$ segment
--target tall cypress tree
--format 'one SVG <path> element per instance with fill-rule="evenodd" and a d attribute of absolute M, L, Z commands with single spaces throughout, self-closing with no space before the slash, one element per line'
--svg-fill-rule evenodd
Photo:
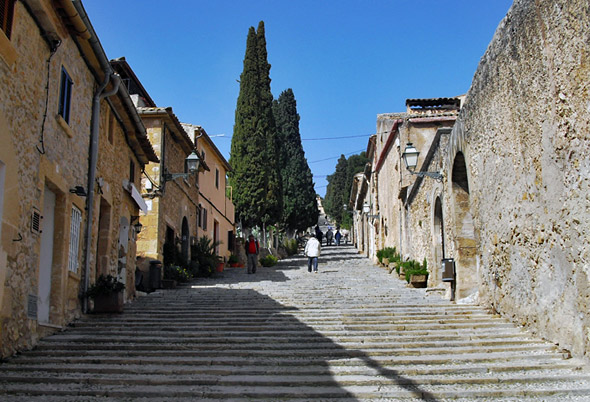
<path fill-rule="evenodd" d="M 277 135 L 277 130 L 273 114 L 273 97 L 271 92 L 270 65 L 267 59 L 267 54 L 264 21 L 260 21 L 256 32 L 259 82 L 259 91 L 260 109 L 258 123 L 258 128 L 266 141 L 265 152 L 265 167 L 266 189 L 265 212 L 261 219 L 264 224 L 272 224 L 279 223 L 282 212 L 282 188 L 279 167 L 279 145 Z"/>
<path fill-rule="evenodd" d="M 348 200 L 350 196 L 350 183 L 347 183 L 348 169 L 347 158 L 343 155 L 341 155 L 336 165 L 335 172 L 331 175 L 328 176 L 328 185 L 324 205 L 326 212 L 335 222 L 338 226 L 342 223 L 343 213 L 344 212 L 343 205 L 348 204 Z"/>
<path fill-rule="evenodd" d="M 264 23 L 260 22 L 257 33 L 251 26 L 248 33 L 243 71 L 240 77 L 240 88 L 235 115 L 235 122 L 230 154 L 230 163 L 233 169 L 228 176 L 233 190 L 237 218 L 246 227 L 252 227 L 265 223 L 275 223 L 280 219 L 281 199 L 281 189 L 278 170 L 278 161 L 275 124 L 272 112 L 272 95 L 270 91 L 270 65 L 267 61 L 266 42 L 264 35 Z"/>
<path fill-rule="evenodd" d="M 281 147 L 279 161 L 283 193 L 283 209 L 282 222 L 288 231 L 303 230 L 316 224 L 319 214 L 312 174 L 307 162 L 301 142 L 299 127 L 299 117 L 297 110 L 296 101 L 292 89 L 287 89 L 281 93 L 277 101 L 272 104 Z"/>

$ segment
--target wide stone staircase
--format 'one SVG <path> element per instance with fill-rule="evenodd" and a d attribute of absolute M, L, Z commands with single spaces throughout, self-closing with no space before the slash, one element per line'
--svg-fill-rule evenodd
<path fill-rule="evenodd" d="M 342 400 L 517 401 L 590 401 L 590 373 L 584 361 L 566 358 L 554 345 L 535 338 L 501 318 L 473 305 L 452 304 L 424 289 L 410 289 L 400 280 L 355 254 L 353 248 L 335 247 L 323 250 L 319 274 L 308 273 L 303 259 L 299 257 L 284 260 L 272 268 L 260 268 L 255 275 L 247 275 L 244 268 L 228 269 L 218 277 L 197 280 L 180 288 L 155 292 L 126 305 L 123 315 L 88 315 L 65 330 L 42 340 L 38 346 L 0 364 L 0 401 L 89 401 L 312 400 L 338 399 Z"/>

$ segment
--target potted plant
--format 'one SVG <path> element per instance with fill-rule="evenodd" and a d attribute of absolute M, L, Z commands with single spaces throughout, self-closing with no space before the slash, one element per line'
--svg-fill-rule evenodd
<path fill-rule="evenodd" d="M 271 254 L 268 255 L 260 259 L 260 264 L 264 267 L 271 267 L 277 264 L 278 260 L 278 258 Z"/>
<path fill-rule="evenodd" d="M 192 277 L 192 275 L 190 271 L 177 265 L 169 265 L 164 268 L 164 278 L 162 281 L 162 287 L 170 289 L 176 287 L 177 283 L 184 283 L 189 282 Z"/>
<path fill-rule="evenodd" d="M 223 263 L 220 257 L 216 255 L 215 248 L 221 243 L 212 241 L 208 236 L 204 235 L 195 244 L 191 246 L 191 254 L 194 264 L 195 269 L 192 273 L 194 277 L 209 277 L 219 268 L 219 264 Z"/>
<path fill-rule="evenodd" d="M 425 258 L 422 265 L 416 261 L 412 260 L 405 262 L 408 263 L 405 269 L 405 277 L 407 282 L 412 286 L 416 288 L 423 288 L 427 287 L 427 281 L 429 273 L 427 269 L 427 262 Z"/>
<path fill-rule="evenodd" d="M 228 260 L 228 263 L 230 267 L 239 267 L 244 265 L 240 264 L 239 259 L 236 255 L 232 254 L 231 254 Z"/>
<path fill-rule="evenodd" d="M 124 297 L 123 290 L 125 289 L 125 285 L 112 275 L 100 275 L 94 284 L 90 286 L 85 295 L 93 300 L 94 304 L 93 312 L 97 313 L 121 313 L 123 310 Z"/>

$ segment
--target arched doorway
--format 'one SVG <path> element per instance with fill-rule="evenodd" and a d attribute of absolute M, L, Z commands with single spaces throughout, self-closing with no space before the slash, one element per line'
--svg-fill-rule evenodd
<path fill-rule="evenodd" d="M 440 196 L 438 196 L 435 201 L 434 210 L 434 221 L 433 240 L 434 262 L 435 264 L 433 270 L 434 276 L 432 285 L 435 286 L 442 282 L 442 272 L 440 268 L 440 264 L 443 258 L 445 258 L 444 251 L 444 230 L 442 206 L 442 202 Z"/>
<path fill-rule="evenodd" d="M 188 265 L 189 257 L 189 230 L 188 221 L 186 217 L 184 217 L 182 223 L 182 228 L 181 251 L 181 255 L 184 263 Z"/>
<path fill-rule="evenodd" d="M 454 226 L 453 230 L 456 255 L 454 256 L 456 264 L 457 298 L 463 298 L 475 293 L 478 289 L 478 282 L 476 268 L 476 243 L 473 219 L 470 209 L 470 200 L 468 174 L 464 154 L 458 151 L 454 161 L 452 171 L 453 220 Z"/>

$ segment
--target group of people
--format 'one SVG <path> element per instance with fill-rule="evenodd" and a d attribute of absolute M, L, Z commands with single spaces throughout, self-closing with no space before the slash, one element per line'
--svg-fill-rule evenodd
<path fill-rule="evenodd" d="M 318 258 L 321 253 L 321 247 L 324 234 L 319 227 L 319 225 L 316 225 L 315 232 L 312 232 L 309 239 L 306 243 L 304 251 L 304 255 L 308 258 L 308 272 L 318 273 Z M 247 274 L 253 274 L 256 272 L 258 253 L 259 255 L 259 243 L 251 233 L 245 243 L 245 248 L 247 259 Z M 337 228 L 335 234 L 330 227 L 329 227 L 325 235 L 327 247 L 328 246 L 332 245 L 332 241 L 335 241 L 335 245 L 339 246 L 343 236 L 339 228 Z"/>
<path fill-rule="evenodd" d="M 339 228 L 336 229 L 336 233 L 333 232 L 331 227 L 330 226 L 325 234 L 326 246 L 330 246 L 334 240 L 335 246 L 339 246 L 343 237 L 342 233 L 341 233 Z M 316 225 L 315 230 L 315 236 L 321 244 L 324 237 L 324 233 L 320 229 L 319 225 Z"/>

